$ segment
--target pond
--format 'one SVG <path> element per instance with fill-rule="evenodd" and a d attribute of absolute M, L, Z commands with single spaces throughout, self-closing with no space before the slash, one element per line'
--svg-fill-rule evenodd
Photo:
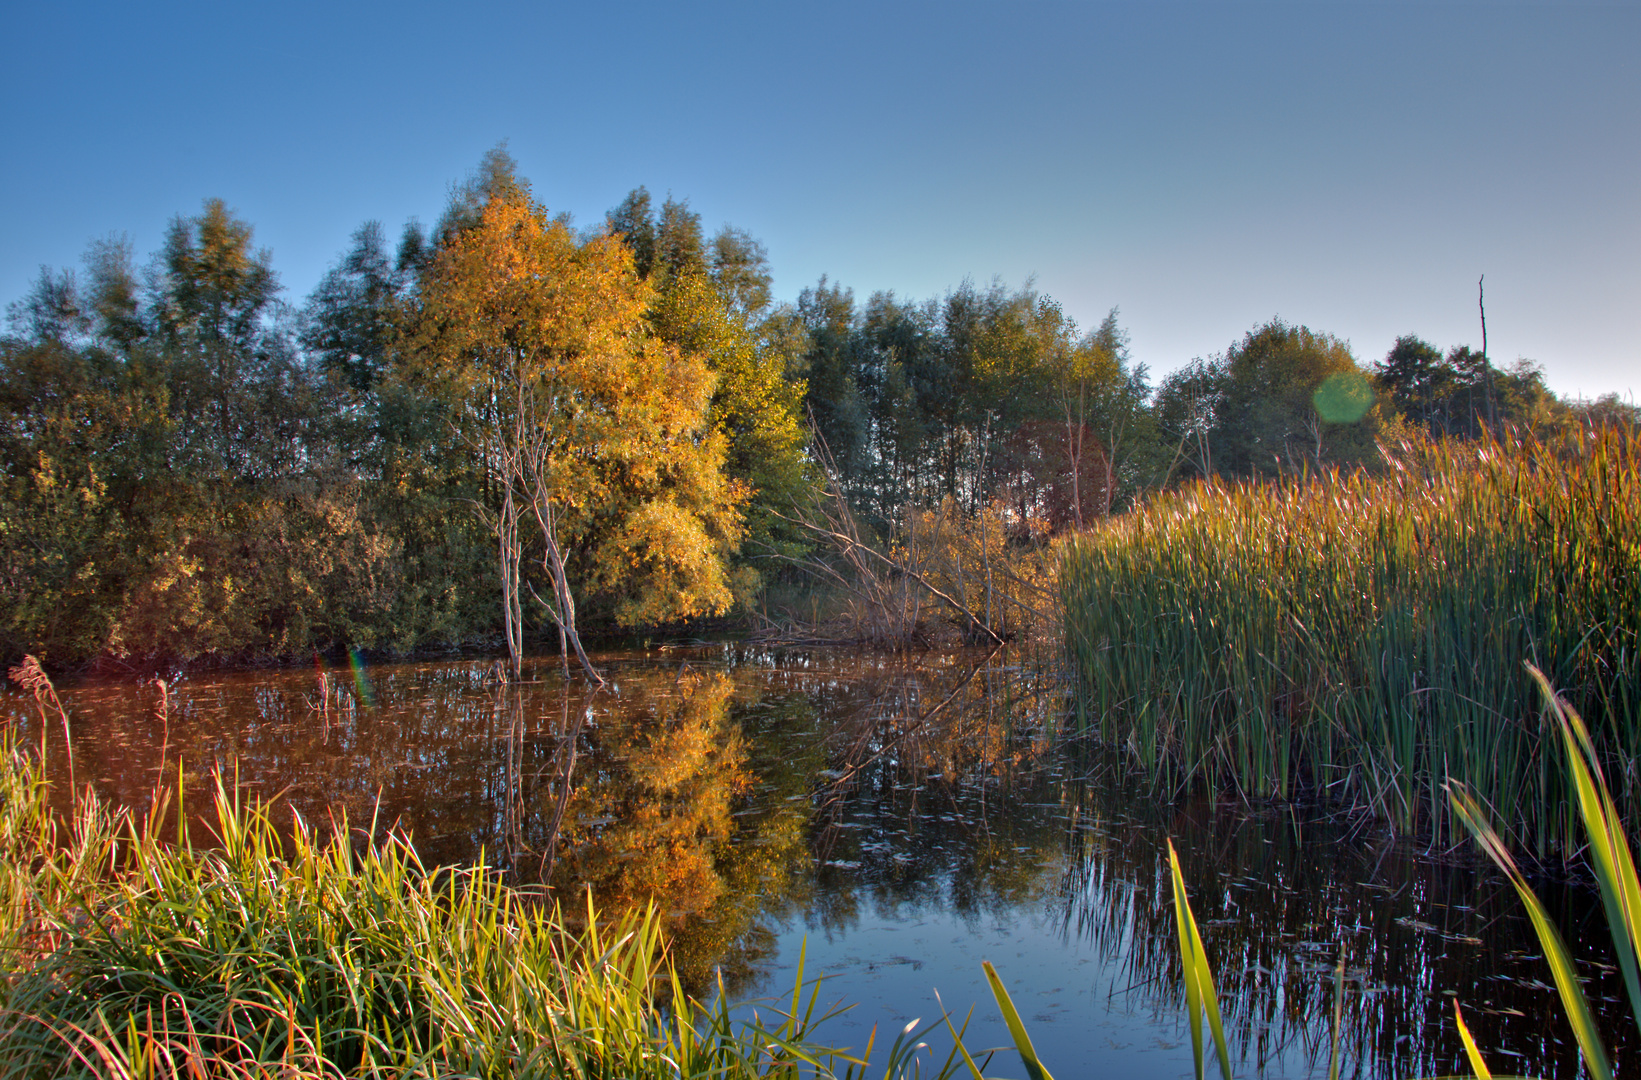
<path fill-rule="evenodd" d="M 1154 794 L 1111 752 L 1060 738 L 1066 694 L 1049 667 L 1006 651 L 898 655 L 725 643 L 602 652 L 595 659 L 614 685 L 598 695 L 562 675 L 556 656 L 531 659 L 522 685 L 501 685 L 489 659 L 191 675 L 168 687 L 92 681 L 60 688 L 71 718 L 74 775 L 114 801 L 145 808 L 157 781 L 182 782 L 189 812 L 206 814 L 218 774 L 313 821 L 343 820 L 356 830 L 407 829 L 426 863 L 487 861 L 520 881 L 547 881 L 573 904 L 589 889 L 604 910 L 657 902 L 668 915 L 674 957 L 693 992 L 711 994 L 719 977 L 734 1000 L 789 997 L 801 954 L 807 976 L 825 974 L 819 1000 L 855 1003 L 820 1031 L 829 1043 L 862 1047 L 874 1025 L 884 1048 L 908 1021 L 970 1014 L 970 1046 L 1008 1042 L 980 966 L 991 959 L 1009 987 L 1045 1062 L 1060 1075 L 1189 1076 L 1165 839 L 1177 845 L 1219 982 L 1239 1076 L 1326 1076 L 1332 1049 L 1335 971 L 1344 962 L 1343 1076 L 1423 1076 L 1462 1070 L 1450 1001 L 1456 997 L 1495 1071 L 1575 1076 L 1578 1056 L 1529 927 L 1510 886 L 1464 850 L 1428 852 L 1370 823 L 1281 807 L 1248 807 Z M 1575 883 L 1537 882 L 1576 951 L 1621 1073 L 1637 1043 L 1595 896 Z M 32 700 L 8 687 L 0 705 L 32 746 L 43 734 Z M 45 739 L 54 776 L 69 775 L 59 727 Z M 992 1066 L 1005 1076 L 1023 1071 L 1010 1050 Z M 926 1039 L 942 1056 L 950 1038 L 937 1031 Z"/>

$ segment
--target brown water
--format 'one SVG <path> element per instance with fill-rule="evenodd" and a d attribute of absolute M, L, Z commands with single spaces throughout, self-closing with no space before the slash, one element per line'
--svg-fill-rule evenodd
<path fill-rule="evenodd" d="M 1326 1076 L 1331 1047 L 1334 969 L 1345 958 L 1344 1076 L 1433 1076 L 1462 1068 L 1449 998 L 1457 996 L 1495 1071 L 1575 1076 L 1577 1059 L 1545 967 L 1509 885 L 1474 862 L 1424 853 L 1370 825 L 1155 797 L 1108 756 L 1057 738 L 1066 701 L 1051 675 L 1009 653 L 881 654 L 721 645 L 602 654 L 596 660 L 616 685 L 597 696 L 560 677 L 556 658 L 530 663 L 523 686 L 497 686 L 488 661 L 419 662 L 327 671 L 323 687 L 314 669 L 189 676 L 171 687 L 164 711 L 156 688 L 96 682 L 62 688 L 72 720 L 75 774 L 114 800 L 145 807 L 156 780 L 182 775 L 190 809 L 206 812 L 218 771 L 316 821 L 345 814 L 353 828 L 407 828 L 427 863 L 487 861 L 521 880 L 547 880 L 569 897 L 589 887 L 604 908 L 658 901 L 671 916 L 675 954 L 690 986 L 706 992 L 719 972 L 736 999 L 789 991 L 802 948 L 808 975 L 827 974 L 821 997 L 859 1003 L 822 1033 L 860 1047 L 873 1024 L 890 1037 L 915 1017 L 975 1009 L 970 1045 L 1006 1042 L 979 965 L 990 958 L 1011 988 L 1042 1056 L 1059 1074 L 1189 1075 L 1164 837 L 1177 844 L 1220 985 L 1241 1075 Z M 1621 1071 L 1637 1050 L 1594 897 L 1577 885 L 1540 884 L 1582 961 L 1603 1029 L 1616 1042 Z M 36 746 L 42 733 L 31 700 L 8 688 L 0 704 Z M 46 741 L 54 774 L 67 777 L 57 728 Z M 1011 1053 L 995 1064 L 1004 1075 L 1021 1071 Z"/>

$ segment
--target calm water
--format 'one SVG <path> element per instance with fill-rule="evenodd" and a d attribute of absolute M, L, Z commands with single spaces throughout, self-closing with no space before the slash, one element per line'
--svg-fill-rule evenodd
<path fill-rule="evenodd" d="M 427 862 L 483 860 L 576 897 L 587 887 L 606 908 L 660 901 L 672 918 L 675 955 L 690 985 L 706 992 L 719 972 L 736 999 L 788 994 L 804 948 L 808 975 L 826 974 L 821 1000 L 857 1003 L 821 1031 L 835 1044 L 861 1046 L 875 1024 L 885 1045 L 911 1019 L 973 1009 L 970 1046 L 1007 1042 L 979 966 L 987 958 L 1000 969 L 1045 1061 L 1061 1075 L 1189 1076 L 1164 838 L 1178 846 L 1228 1013 L 1240 1075 L 1327 1075 L 1336 965 L 1345 960 L 1344 1075 L 1429 1076 L 1461 1069 L 1450 998 L 1456 994 L 1495 1071 L 1575 1076 L 1576 1054 L 1525 919 L 1506 882 L 1474 863 L 1423 853 L 1371 826 L 1151 796 L 1107 756 L 1057 738 L 1066 702 L 1052 678 L 1010 654 L 948 653 L 905 658 L 827 650 L 785 651 L 729 645 L 603 654 L 597 658 L 616 688 L 594 696 L 560 678 L 556 658 L 534 662 L 523 686 L 496 686 L 489 661 L 386 664 L 362 670 L 300 670 L 191 676 L 175 684 L 163 715 L 156 688 L 125 683 L 63 687 L 73 723 L 75 774 L 113 799 L 144 807 L 157 778 L 183 776 L 190 808 L 204 812 L 218 771 L 316 821 L 345 813 L 353 828 L 408 828 Z M 1604 1030 L 1616 1040 L 1630 1027 L 1595 898 L 1581 888 L 1544 883 L 1541 892 L 1581 955 Z M 8 688 L 0 705 L 38 746 L 40 722 L 29 699 Z M 48 738 L 53 773 L 67 776 L 59 730 Z M 1616 1050 L 1620 1069 L 1637 1055 L 1633 1035 Z M 993 1066 L 1006 1075 L 1022 1072 L 1011 1051 Z"/>

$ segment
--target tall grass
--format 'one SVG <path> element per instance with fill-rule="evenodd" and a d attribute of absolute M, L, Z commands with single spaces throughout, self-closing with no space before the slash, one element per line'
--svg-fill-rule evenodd
<path fill-rule="evenodd" d="M 1536 722 L 1535 689 L 1520 665 L 1524 656 L 1543 668 L 1588 718 L 1601 752 L 1624 764 L 1612 777 L 1625 815 L 1641 810 L 1635 763 L 1641 746 L 1641 444 L 1610 429 L 1546 442 L 1524 433 L 1499 442 L 1399 446 L 1383 474 L 1328 474 L 1284 485 L 1204 484 L 1165 496 L 1066 545 L 1061 577 L 1065 632 L 1083 729 L 1127 747 L 1163 786 L 1198 784 L 1252 798 L 1321 793 L 1410 829 L 1452 827 L 1443 780 L 1458 775 L 1529 848 L 1543 853 L 1575 835 L 1563 778 Z"/>
<path fill-rule="evenodd" d="M 816 1044 L 817 991 L 799 978 L 787 1008 L 768 1009 L 753 1021 L 735 1020 L 727 1003 L 701 1007 L 686 996 L 666 962 L 660 920 L 652 911 L 604 924 L 590 908 L 572 919 L 539 893 L 506 885 L 492 871 L 424 867 L 405 838 L 373 844 L 348 828 L 277 827 L 272 812 L 218 788 L 215 837 L 196 844 L 183 826 L 175 843 L 159 840 L 159 805 L 140 822 L 82 795 L 71 820 L 53 818 L 38 766 L 8 745 L 0 748 L 0 934 L 8 977 L 0 983 L 0 1077 L 524 1077 L 629 1078 L 865 1076 L 866 1059 Z M 892 1046 L 882 1075 L 900 1076 L 927 1066 L 915 1037 Z M 953 1061 L 929 1074 L 950 1075 Z"/>

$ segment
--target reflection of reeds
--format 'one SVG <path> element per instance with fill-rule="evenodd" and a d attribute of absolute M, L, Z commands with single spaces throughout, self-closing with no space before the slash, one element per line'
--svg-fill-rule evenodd
<path fill-rule="evenodd" d="M 1625 832 L 1588 729 L 1578 711 L 1556 693 L 1542 672 L 1528 665 L 1529 672 L 1542 695 L 1562 744 L 1563 759 L 1588 844 L 1588 857 L 1603 899 L 1607 922 L 1637 1027 L 1641 1030 L 1641 884 Z M 1455 781 L 1448 785 L 1456 813 L 1494 863 L 1505 872 L 1529 914 L 1588 1070 L 1598 1080 L 1610 1080 L 1613 1071 L 1607 1049 L 1600 1037 L 1573 960 L 1555 924 L 1467 787 Z M 1456 1013 L 1468 1054 L 1481 1073 L 1481 1056 Z"/>
<path fill-rule="evenodd" d="M 1128 749 L 1169 790 L 1192 782 L 1255 799 L 1314 791 L 1390 820 L 1398 829 L 1445 828 L 1451 820 L 1441 782 L 1458 774 L 1530 848 L 1541 852 L 1571 839 L 1564 779 L 1542 747 L 1532 684 L 1520 670 L 1520 657 L 1537 657 L 1589 717 L 1602 751 L 1632 763 L 1641 751 L 1641 441 L 1608 430 L 1547 444 L 1521 434 L 1506 442 L 1404 446 L 1383 476 L 1329 474 L 1289 486 L 1207 484 L 1181 491 L 1084 535 L 1068 546 L 1061 579 L 1067 642 L 1086 728 Z M 1641 811 L 1641 789 L 1626 767 L 1614 793 L 1627 813 Z"/>
<path fill-rule="evenodd" d="M 1589 845 L 1590 862 L 1606 908 L 1606 916 L 1637 1027 L 1641 1028 L 1641 881 L 1589 731 L 1575 708 L 1557 695 L 1542 672 L 1528 664 L 1527 669 L 1546 703 L 1562 746 L 1564 765 Z M 1552 918 L 1466 785 L 1451 779 L 1446 786 L 1456 816 L 1507 878 L 1524 905 L 1552 975 L 1565 1017 L 1575 1036 L 1581 1065 L 1597 1080 L 1610 1080 L 1614 1074 L 1611 1056 L 1601 1038 L 1571 952 Z M 1197 1080 L 1204 1080 L 1206 1056 L 1200 1021 L 1206 1012 L 1224 1080 L 1233 1076 L 1212 971 L 1190 903 L 1179 860 L 1170 841 L 1168 848 L 1177 936 Z M 1454 1024 L 1467 1061 L 1475 1075 L 1485 1080 L 1492 1075 L 1455 999 Z M 1344 963 L 1342 958 L 1336 982 L 1330 1078 L 1339 1076 L 1339 1042 L 1343 1021 L 1341 1003 Z M 1001 1007 L 1034 1076 L 1030 1045 L 1006 995 L 988 966 Z"/>
<path fill-rule="evenodd" d="M 1071 828 L 1054 903 L 1065 934 L 1110 964 L 1113 1009 L 1167 1013 L 1183 999 L 1170 885 L 1161 835 L 1173 834 L 1216 980 L 1234 1067 L 1240 1075 L 1256 1075 L 1271 1067 L 1323 1076 L 1333 1055 L 1332 1015 L 1342 1011 L 1339 1056 L 1344 1076 L 1428 1076 L 1453 1072 L 1461 1054 L 1445 993 L 1460 993 L 1482 1045 L 1514 1059 L 1508 1071 L 1555 1075 L 1577 1066 L 1578 1051 L 1556 1010 L 1530 929 L 1506 881 L 1448 857 L 1427 858 L 1409 845 L 1351 835 L 1345 823 L 1242 812 L 1196 800 L 1176 809 L 1147 809 L 1142 786 L 1100 773 L 1094 781 L 1069 787 Z M 1589 902 L 1578 887 L 1565 883 L 1545 900 L 1563 923 L 1589 917 Z M 1611 996 L 1623 993 L 1616 971 L 1603 976 L 1591 1005 L 1608 1026 L 1623 1013 Z M 1582 962 L 1607 960 L 1604 944 L 1585 935 L 1577 944 Z M 1633 1036 L 1621 1048 L 1633 1054 Z"/>

